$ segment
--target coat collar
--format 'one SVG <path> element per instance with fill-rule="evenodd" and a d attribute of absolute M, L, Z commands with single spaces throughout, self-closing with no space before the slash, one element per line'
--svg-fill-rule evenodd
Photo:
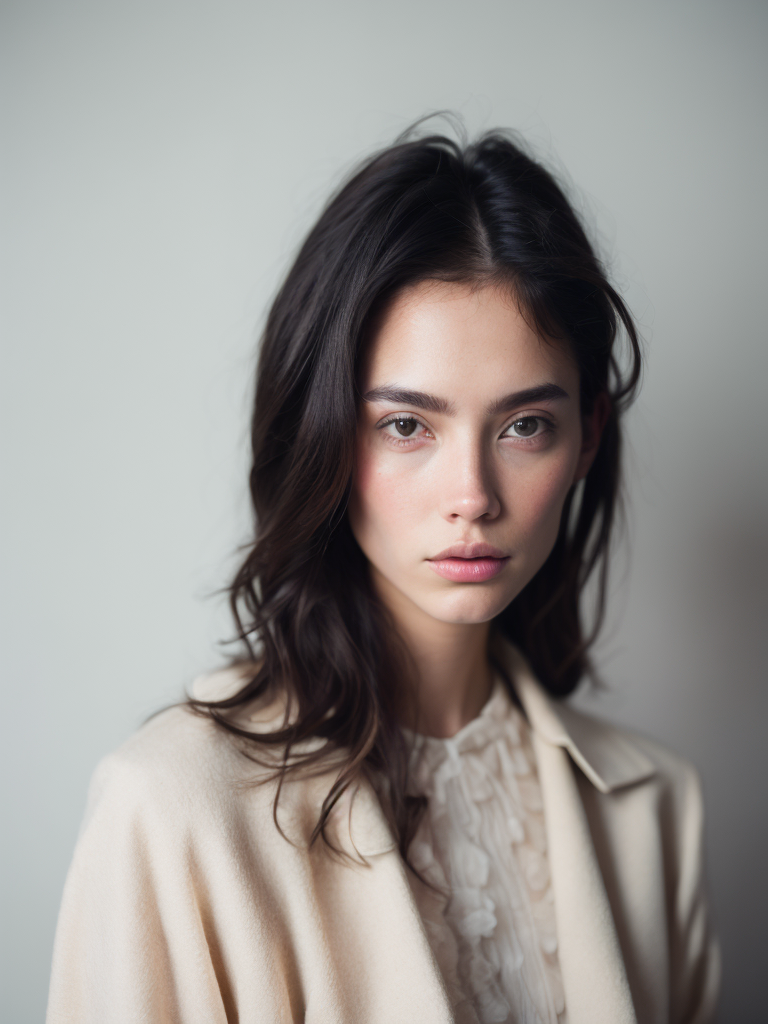
<path fill-rule="evenodd" d="M 646 780 L 655 774 L 655 765 L 622 731 L 608 723 L 584 714 L 569 706 L 550 697 L 535 677 L 527 661 L 516 647 L 500 635 L 496 641 L 496 652 L 511 681 L 533 731 L 548 744 L 564 748 L 573 761 L 600 792 L 605 793 Z"/>
<path fill-rule="evenodd" d="M 573 761 L 599 791 L 607 794 L 617 789 L 644 781 L 656 773 L 655 765 L 629 738 L 624 732 L 608 723 L 584 714 L 572 707 L 551 697 L 537 680 L 529 664 L 517 647 L 497 632 L 493 641 L 495 654 L 506 673 L 524 710 L 532 730 L 547 743 L 565 749 Z M 205 700 L 217 700 L 235 693 L 243 683 L 243 666 L 236 666 L 197 679 L 193 685 L 193 696 Z M 276 720 L 274 707 L 264 714 L 270 725 Z"/>

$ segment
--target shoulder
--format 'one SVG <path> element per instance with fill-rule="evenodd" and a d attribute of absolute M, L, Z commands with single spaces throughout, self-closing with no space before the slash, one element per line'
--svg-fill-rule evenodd
<path fill-rule="evenodd" d="M 699 807 L 701 800 L 701 785 L 698 771 L 689 760 L 656 740 L 640 732 L 612 722 L 594 713 L 588 713 L 570 704 L 560 704 L 558 716 L 563 725 L 569 741 L 568 745 L 576 760 L 597 783 L 597 787 L 605 792 L 613 792 L 638 783 L 652 782 L 657 790 L 662 792 L 676 803 Z"/>
<path fill-rule="evenodd" d="M 528 663 L 517 650 L 508 645 L 509 667 L 515 690 L 534 733 L 548 744 L 564 748 L 596 791 L 605 795 L 616 793 L 653 779 L 656 785 L 662 784 L 682 793 L 697 791 L 699 777 L 690 763 L 649 738 L 579 708 L 578 699 L 563 700 L 553 697 L 534 676 Z"/>
<path fill-rule="evenodd" d="M 150 846 L 167 837 L 177 850 L 208 844 L 230 843 L 235 835 L 250 848 L 273 849 L 278 856 L 285 839 L 307 849 L 324 801 L 340 766 L 335 756 L 307 771 L 294 770 L 280 780 L 278 770 L 283 763 L 284 748 L 279 744 L 260 743 L 257 735 L 282 725 L 286 702 L 279 696 L 242 708 L 235 723 L 255 736 L 254 740 L 239 738 L 183 703 L 159 712 L 99 763 L 92 778 L 83 832 L 142 835 Z M 237 666 L 194 680 L 192 696 L 201 700 L 220 700 L 237 692 L 252 666 Z M 351 793 L 336 807 L 329 827 L 342 846 L 347 847 L 343 819 Z M 355 799 L 355 817 L 362 820 L 364 800 Z M 384 841 L 377 832 L 373 840 L 376 850 Z M 310 740 L 294 749 L 312 746 Z"/>
<path fill-rule="evenodd" d="M 139 815 L 145 818 L 160 816 L 173 820 L 177 825 L 190 825 L 210 815 L 221 816 L 236 809 L 245 799 L 252 807 L 269 803 L 274 794 L 269 781 L 272 771 L 243 754 L 244 745 L 210 718 L 196 713 L 187 704 L 179 704 L 157 713 L 115 750 L 102 759 L 93 773 L 89 795 L 86 823 L 97 814 L 124 818 Z M 192 695 L 207 700 L 220 699 L 235 692 L 243 682 L 243 670 L 226 669 L 194 681 Z M 278 708 L 271 705 L 253 713 L 258 723 L 274 718 Z M 264 752 L 268 764 L 269 751 Z"/>
<path fill-rule="evenodd" d="M 640 828 L 659 836 L 668 854 L 683 870 L 687 864 L 692 877 L 699 874 L 703 838 L 704 806 L 699 773 L 691 762 L 654 739 L 568 705 L 561 705 L 558 714 L 567 732 L 569 752 L 588 780 L 581 790 L 587 809 L 613 822 L 615 827 L 638 837 Z"/>
<path fill-rule="evenodd" d="M 701 843 L 704 818 L 704 803 L 701 779 L 698 769 L 691 761 L 658 741 L 638 732 L 611 725 L 606 727 L 612 730 L 653 764 L 654 772 L 651 778 L 657 797 L 657 811 L 665 832 L 676 839 L 684 848 L 697 853 Z"/>

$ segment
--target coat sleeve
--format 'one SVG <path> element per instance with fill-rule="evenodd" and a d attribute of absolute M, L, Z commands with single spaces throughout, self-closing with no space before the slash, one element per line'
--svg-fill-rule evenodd
<path fill-rule="evenodd" d="M 682 789 L 683 798 L 676 817 L 678 836 L 679 859 L 674 899 L 673 919 L 675 923 L 672 941 L 672 1020 L 677 1024 L 710 1024 L 714 1020 L 720 984 L 720 957 L 717 939 L 713 931 L 707 897 L 704 849 L 704 811 L 699 777 L 693 768 L 686 764 Z"/>
<path fill-rule="evenodd" d="M 218 1024 L 233 1018 L 224 969 L 207 934 L 206 911 L 194 870 L 193 847 L 175 808 L 154 797 L 151 785 L 136 766 L 113 754 L 100 764 L 92 780 L 86 813 L 64 890 L 55 941 L 47 1024 L 157 1024 L 171 1022 Z"/>

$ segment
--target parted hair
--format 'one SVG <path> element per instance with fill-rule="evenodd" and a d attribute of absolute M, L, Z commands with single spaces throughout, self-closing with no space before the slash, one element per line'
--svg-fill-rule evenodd
<path fill-rule="evenodd" d="M 325 838 L 328 817 L 341 794 L 363 774 L 372 779 L 405 858 L 425 801 L 408 795 L 408 752 L 394 712 L 394 681 L 408 678 L 408 659 L 389 616 L 372 588 L 367 561 L 352 534 L 346 512 L 353 475 L 359 396 L 357 379 L 366 338 L 376 315 L 399 289 L 428 279 L 508 286 L 524 315 L 541 337 L 568 345 L 579 368 L 581 413 L 588 416 L 598 395 L 606 395 L 609 412 L 596 457 L 585 479 L 570 490 L 555 545 L 539 572 L 491 624 L 523 652 L 543 686 L 555 697 L 569 695 L 589 668 L 588 653 L 604 615 L 609 546 L 619 498 L 622 413 L 633 397 L 640 377 L 640 346 L 631 313 L 611 283 L 563 189 L 513 132 L 493 131 L 472 142 L 410 132 L 363 162 L 330 199 L 304 241 L 269 310 L 259 352 L 251 426 L 253 538 L 228 590 L 243 661 L 254 663 L 238 693 L 224 701 L 189 700 L 190 707 L 240 737 L 253 759 L 269 745 L 281 750 L 280 784 L 292 771 L 320 766 L 328 749 L 343 753 L 312 836 Z M 279 728 L 254 737 L 231 713 L 279 689 L 288 696 L 290 710 Z M 595 573 L 597 597 L 587 630 L 580 605 L 586 581 Z"/>

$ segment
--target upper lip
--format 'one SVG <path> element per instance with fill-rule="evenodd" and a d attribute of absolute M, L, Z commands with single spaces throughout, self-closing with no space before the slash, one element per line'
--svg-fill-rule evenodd
<path fill-rule="evenodd" d="M 478 542 L 470 544 L 457 544 L 445 549 L 429 560 L 439 560 L 453 557 L 467 559 L 485 557 L 504 558 L 508 557 L 505 552 L 487 543 Z"/>

